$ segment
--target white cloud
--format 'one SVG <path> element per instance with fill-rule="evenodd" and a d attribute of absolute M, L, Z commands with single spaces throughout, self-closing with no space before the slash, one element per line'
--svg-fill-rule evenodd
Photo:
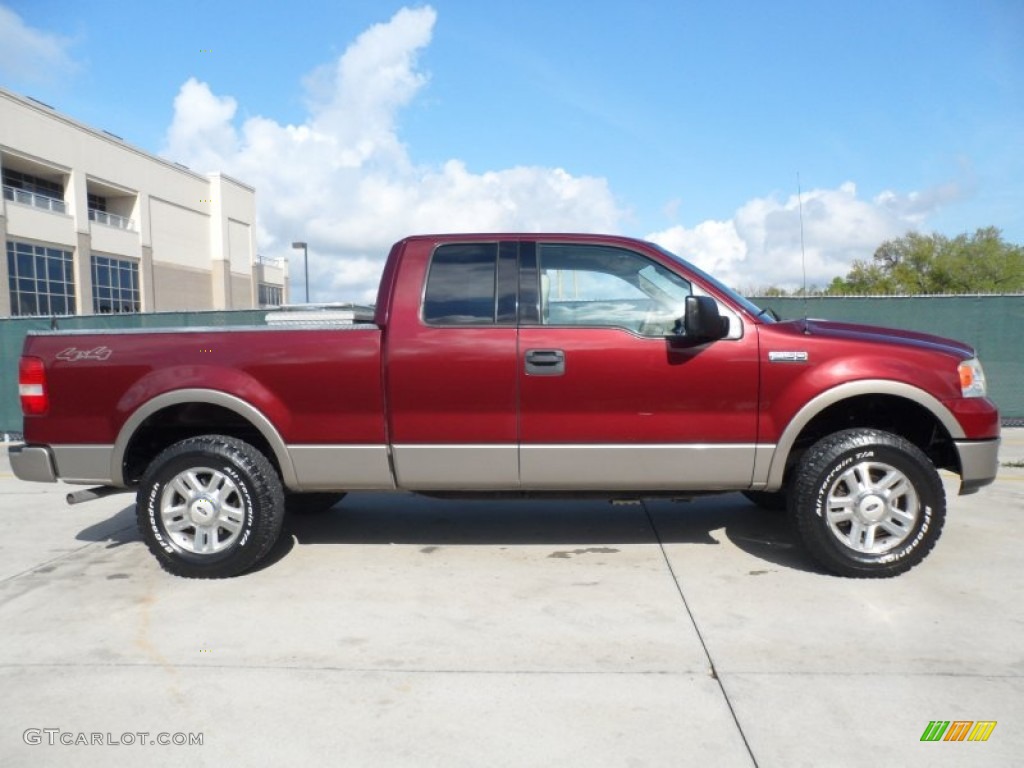
<path fill-rule="evenodd" d="M 520 167 L 474 172 L 455 157 L 438 166 L 417 165 L 398 135 L 397 116 L 425 87 L 429 77 L 418 69 L 417 54 L 430 44 L 437 15 L 433 8 L 404 9 L 360 35 L 337 61 L 315 69 L 305 80 L 308 114 L 301 124 L 285 125 L 259 115 L 236 124 L 238 105 L 232 97 L 215 95 L 208 84 L 191 79 L 180 87 L 163 154 L 201 171 L 221 170 L 257 187 L 259 251 L 268 256 L 291 256 L 293 239 L 310 243 L 310 281 L 314 300 L 372 300 L 388 245 L 408 234 L 449 231 L 618 231 L 626 216 L 603 178 L 575 176 L 560 168 Z M 742 290 L 770 285 L 795 288 L 801 285 L 800 201 L 794 196 L 756 198 L 742 205 L 729 220 L 709 220 L 690 228 L 678 226 L 647 236 Z M 848 270 L 855 258 L 868 259 L 881 242 L 922 226 L 929 214 L 960 195 L 955 184 L 908 194 L 886 191 L 872 199 L 862 199 L 851 181 L 832 189 L 812 189 L 802 194 L 807 283 L 823 286 Z M 301 262 L 295 261 L 293 299 L 301 300 Z"/>
<path fill-rule="evenodd" d="M 439 231 L 562 230 L 616 231 L 622 215 L 604 179 L 574 176 L 560 168 L 520 167 L 475 173 L 455 158 L 436 168 L 416 165 L 398 136 L 396 122 L 398 112 L 415 98 L 429 78 L 417 69 L 417 53 L 430 43 L 436 17 L 433 8 L 402 9 L 388 21 L 366 30 L 334 64 L 322 66 L 306 78 L 308 116 L 301 125 L 283 125 L 264 117 L 253 117 L 236 127 L 236 100 L 215 94 L 207 84 L 191 79 L 179 89 L 163 155 L 202 171 L 222 170 L 256 187 L 259 220 L 258 245 L 264 255 L 290 255 L 290 242 L 299 239 L 309 242 L 311 291 L 313 300 L 372 300 L 388 245 L 408 234 Z M 301 300 L 301 261 L 292 268 L 294 299 Z"/>
<path fill-rule="evenodd" d="M 232 122 L 238 105 L 233 98 L 219 98 L 212 93 L 207 85 L 190 78 L 181 88 L 174 101 L 175 117 L 168 133 L 168 143 L 179 157 L 187 157 L 190 165 L 211 170 L 217 169 L 224 160 L 236 155 L 238 139 Z"/>
<path fill-rule="evenodd" d="M 958 188 L 952 184 L 906 195 L 887 190 L 870 200 L 859 199 L 854 182 L 847 182 L 834 189 L 815 189 L 781 200 L 775 197 L 756 198 L 746 203 L 728 221 L 706 221 L 691 229 L 677 226 L 647 235 L 649 239 L 677 253 L 741 291 L 772 285 L 793 289 L 802 285 L 804 265 L 801 253 L 801 202 L 803 211 L 803 249 L 806 255 L 807 285 L 824 287 L 836 276 L 845 275 L 855 259 L 868 259 L 882 242 L 922 226 L 929 215 L 959 196 Z"/>
<path fill-rule="evenodd" d="M 5 6 L 0 6 L 0 58 L 0 79 L 12 83 L 27 85 L 44 84 L 57 81 L 61 77 L 75 70 L 76 65 L 69 54 L 70 40 L 35 29 L 27 25 L 19 15 Z"/>

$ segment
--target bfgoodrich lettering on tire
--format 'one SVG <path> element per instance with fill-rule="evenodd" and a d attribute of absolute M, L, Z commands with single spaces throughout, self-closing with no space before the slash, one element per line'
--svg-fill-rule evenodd
<path fill-rule="evenodd" d="M 163 568 L 176 575 L 197 578 L 217 578 L 234 576 L 255 565 L 271 548 L 280 534 L 284 511 L 284 495 L 279 477 L 266 457 L 250 445 L 234 438 L 212 435 L 186 439 L 167 448 L 149 466 L 140 486 L 137 498 L 137 521 L 144 540 Z"/>
<path fill-rule="evenodd" d="M 920 449 L 898 435 L 872 429 L 851 429 L 825 437 L 809 449 L 801 459 L 790 496 L 790 510 L 798 535 L 811 555 L 821 566 L 839 575 L 858 577 L 890 577 L 904 572 L 921 562 L 937 542 L 945 519 L 945 493 L 935 467 Z"/>

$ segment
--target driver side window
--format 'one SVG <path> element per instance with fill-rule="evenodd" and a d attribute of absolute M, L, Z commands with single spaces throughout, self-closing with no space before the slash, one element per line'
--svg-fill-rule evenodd
<path fill-rule="evenodd" d="M 617 327 L 645 336 L 662 337 L 671 333 L 676 322 L 684 314 L 686 297 L 692 292 L 690 283 L 656 263 L 634 252 L 612 247 L 583 244 L 548 244 L 539 246 L 540 297 L 541 323 L 545 325 Z"/>

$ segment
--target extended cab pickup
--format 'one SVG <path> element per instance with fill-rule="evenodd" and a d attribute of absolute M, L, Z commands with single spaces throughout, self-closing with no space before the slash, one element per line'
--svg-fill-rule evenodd
<path fill-rule="evenodd" d="M 347 490 L 401 490 L 445 495 L 599 495 L 614 498 L 741 491 L 760 506 L 788 508 L 800 540 L 823 568 L 847 576 L 893 576 L 919 563 L 936 544 L 947 508 L 937 468 L 960 474 L 960 493 L 970 493 L 995 479 L 1000 422 L 974 351 L 963 343 L 924 334 L 812 320 L 778 321 L 700 270 L 651 243 L 613 236 L 512 234 L 413 236 L 392 246 L 372 313 L 348 322 L 315 319 L 256 327 L 105 332 L 39 332 L 28 335 L 19 367 L 25 444 L 10 448 L 11 465 L 20 479 L 102 486 L 70 496 L 79 499 L 120 489 L 136 491 L 139 528 L 165 570 L 188 577 L 228 577 L 250 569 L 274 546 L 287 508 L 333 504 Z"/>

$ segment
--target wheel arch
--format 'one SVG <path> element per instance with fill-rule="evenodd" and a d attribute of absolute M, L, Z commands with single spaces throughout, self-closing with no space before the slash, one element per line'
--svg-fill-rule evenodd
<path fill-rule="evenodd" d="M 111 458 L 111 477 L 115 486 L 127 487 L 137 481 L 141 475 L 138 465 L 148 459 L 152 459 L 164 448 L 185 437 L 215 433 L 247 439 L 266 455 L 280 474 L 285 487 L 297 486 L 296 474 L 284 439 L 266 415 L 249 403 L 233 395 L 215 390 L 192 388 L 163 393 L 149 400 L 133 412 L 121 427 L 115 441 Z M 202 423 L 202 427 L 192 426 L 186 417 Z"/>
<path fill-rule="evenodd" d="M 958 459 L 951 441 L 965 438 L 963 429 L 952 413 L 936 398 L 924 390 L 902 382 L 887 380 L 861 380 L 842 384 L 821 393 L 805 404 L 789 422 L 776 445 L 768 470 L 764 490 L 779 490 L 783 485 L 787 471 L 799 457 L 803 449 L 820 437 L 835 431 L 855 427 L 873 427 L 899 434 L 922 449 L 938 466 L 959 470 Z"/>

